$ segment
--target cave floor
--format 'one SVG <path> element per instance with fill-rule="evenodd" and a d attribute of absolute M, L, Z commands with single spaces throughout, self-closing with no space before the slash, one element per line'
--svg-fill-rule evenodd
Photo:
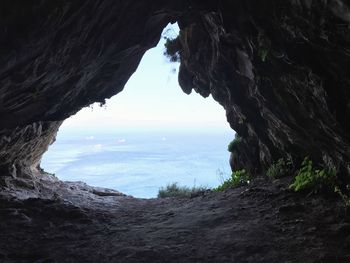
<path fill-rule="evenodd" d="M 206 192 L 196 197 L 181 199 L 174 198 L 158 199 L 139 199 L 126 196 L 112 196 L 100 194 L 87 194 L 82 191 L 61 192 L 59 196 L 50 199 L 34 198 L 19 200 L 3 196 L 0 201 L 0 262 L 304 262 L 350 262 L 350 214 L 339 200 L 327 199 L 317 196 L 307 196 L 293 193 L 278 183 L 273 184 L 261 182 L 220 193 Z"/>

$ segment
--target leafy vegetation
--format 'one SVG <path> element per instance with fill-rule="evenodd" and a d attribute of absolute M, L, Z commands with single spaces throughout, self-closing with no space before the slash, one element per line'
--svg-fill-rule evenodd
<path fill-rule="evenodd" d="M 332 169 L 324 170 L 315 169 L 311 160 L 306 157 L 302 163 L 301 167 L 299 170 L 294 182 L 288 187 L 295 191 L 309 190 L 312 193 L 317 193 L 323 191 L 330 191 L 335 192 L 337 185 L 336 178 L 337 180 L 336 174 L 336 170 Z"/>
<path fill-rule="evenodd" d="M 281 178 L 286 176 L 291 175 L 292 171 L 292 161 L 289 159 L 280 158 L 278 161 L 270 166 L 266 173 L 268 177 L 276 179 Z"/>
<path fill-rule="evenodd" d="M 180 60 L 180 56 L 181 44 L 179 38 L 180 37 L 173 38 L 169 38 L 165 37 L 166 41 L 164 45 L 165 46 L 165 50 L 164 54 L 167 58 L 168 57 L 171 62 L 179 62 Z"/>
<path fill-rule="evenodd" d="M 182 198 L 194 196 L 207 190 L 207 188 L 202 186 L 197 187 L 195 186 L 191 188 L 186 186 L 179 186 L 177 182 L 169 184 L 165 187 L 166 188 L 162 187 L 160 188 L 158 194 L 158 198 L 175 197 L 182 197 Z"/>
<path fill-rule="evenodd" d="M 234 150 L 237 146 L 242 140 L 242 138 L 236 133 L 234 140 L 231 141 L 228 146 L 228 150 L 229 152 L 233 152 Z"/>
<path fill-rule="evenodd" d="M 250 177 L 246 170 L 242 169 L 243 170 L 234 171 L 231 175 L 231 177 L 226 180 L 220 185 L 216 188 L 213 189 L 213 191 L 218 191 L 216 192 L 222 191 L 229 188 L 234 188 L 240 186 L 249 184 L 250 180 Z"/>
<path fill-rule="evenodd" d="M 298 173 L 293 183 L 288 187 L 296 192 L 306 190 L 313 194 L 320 193 L 334 193 L 341 197 L 347 207 L 350 207 L 350 196 L 344 192 L 343 192 L 338 180 L 337 179 L 337 172 L 335 168 L 321 169 L 315 169 L 311 160 L 307 156 L 302 163 L 301 167 L 298 171 Z"/>

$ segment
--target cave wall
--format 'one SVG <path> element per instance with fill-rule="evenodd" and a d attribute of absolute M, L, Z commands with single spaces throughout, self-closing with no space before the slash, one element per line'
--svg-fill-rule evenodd
<path fill-rule="evenodd" d="M 18 1 L 2 1 L 0 22 L 2 31 L 1 38 L 0 62 L 2 66 L 0 70 L 1 105 L 0 112 L 1 121 L 0 128 L 10 128 L 36 121 L 49 121 L 62 120 L 77 112 L 81 108 L 95 102 L 101 102 L 122 90 L 129 77 L 136 69 L 145 51 L 157 44 L 162 30 L 168 22 L 174 20 L 176 7 L 168 7 L 160 1 L 152 1 L 152 5 L 147 1 L 120 1 L 116 2 L 111 0 L 69 1 Z"/>
<path fill-rule="evenodd" d="M 105 99 L 121 91 L 129 78 L 136 69 L 144 53 L 159 42 L 161 32 L 168 23 L 175 21 L 181 6 L 181 1 L 174 3 L 166 3 L 162 1 L 131 1 L 97 0 L 55 1 L 50 0 L 38 1 L 34 0 L 24 1 L 19 0 L 11 1 L 3 0 L 0 4 L 0 126 L 0 186 L 6 187 L 14 185 L 32 187 L 38 173 L 38 164 L 42 155 L 53 140 L 62 121 L 93 102 L 105 103 Z"/>
<path fill-rule="evenodd" d="M 309 156 L 322 166 L 336 166 L 345 181 L 350 177 L 350 122 L 350 13 L 349 5 L 343 0 L 285 0 L 209 1 L 187 0 L 170 2 L 158 0 L 118 1 L 109 0 L 67 1 L 3 0 L 0 4 L 0 145 L 0 174 L 2 185 L 7 187 L 9 178 L 27 177 L 34 180 L 40 158 L 54 138 L 62 121 L 93 102 L 101 102 L 122 90 L 125 84 L 137 67 L 145 51 L 158 43 L 162 29 L 170 22 L 178 21 L 180 26 L 181 60 L 179 82 L 184 92 L 189 93 L 193 90 L 205 97 L 210 94 L 225 108 L 230 125 L 243 139 L 233 153 L 236 169 L 246 168 L 253 174 L 261 174 L 273 162 L 282 157 L 291 156 L 297 164 L 304 156 Z"/>
<path fill-rule="evenodd" d="M 253 174 L 264 173 L 271 163 L 282 157 L 293 158 L 296 168 L 307 155 L 322 167 L 328 168 L 333 167 L 338 169 L 341 178 L 348 181 L 350 173 L 350 52 L 350 10 L 345 1 L 280 1 L 276 0 L 264 1 L 247 0 L 249 1 L 221 1 L 215 11 L 197 13 L 180 20 L 181 63 L 179 82 L 185 92 L 189 93 L 193 90 L 205 96 L 211 94 L 226 110 L 227 118 L 231 126 L 242 138 L 232 154 L 233 164 L 238 169 L 246 168 Z"/>
<path fill-rule="evenodd" d="M 39 121 L 25 126 L 19 127 L 3 133 L 0 139 L 0 187 L 13 188 L 19 187 L 34 190 L 36 189 L 36 182 L 42 173 L 40 166 L 40 162 L 43 154 L 47 151 L 49 145 L 55 141 L 55 136 L 62 121 L 45 122 Z"/>

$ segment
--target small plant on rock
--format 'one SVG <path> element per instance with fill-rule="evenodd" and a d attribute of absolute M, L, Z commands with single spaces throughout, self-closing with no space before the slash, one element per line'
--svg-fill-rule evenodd
<path fill-rule="evenodd" d="M 231 175 L 231 177 L 226 180 L 220 185 L 216 188 L 213 189 L 213 191 L 217 191 L 217 192 L 225 190 L 229 188 L 233 188 L 249 184 L 250 180 L 250 177 L 246 170 L 242 169 L 243 170 L 234 171 Z"/>
<path fill-rule="evenodd" d="M 164 45 L 165 47 L 164 55 L 169 58 L 170 61 L 173 62 L 179 62 L 180 60 L 180 56 L 181 44 L 179 38 L 180 37 L 173 38 L 169 38 L 165 37 L 166 41 Z"/>
<path fill-rule="evenodd" d="M 242 140 L 242 138 L 236 133 L 234 140 L 231 141 L 228 146 L 228 150 L 229 152 L 233 152 L 237 146 Z"/>
<path fill-rule="evenodd" d="M 269 53 L 267 49 L 261 48 L 258 53 L 259 56 L 262 62 L 266 62 Z"/>
<path fill-rule="evenodd" d="M 299 191 L 308 190 L 311 194 L 322 193 L 334 193 L 338 195 L 344 202 L 345 206 L 350 207 L 350 196 L 342 190 L 341 185 L 337 179 L 337 172 L 335 168 L 322 169 L 322 170 L 314 168 L 311 160 L 306 157 L 303 162 L 293 183 L 288 187 L 296 192 Z"/>
<path fill-rule="evenodd" d="M 334 189 L 334 192 L 340 196 L 344 203 L 346 207 L 350 207 L 350 196 L 346 194 L 342 191 L 338 185 L 336 185 Z"/>
<path fill-rule="evenodd" d="M 331 169 L 325 170 L 315 169 L 311 160 L 306 157 L 302 163 L 301 167 L 299 170 L 294 182 L 288 187 L 295 191 L 309 190 L 312 193 L 318 193 L 322 191 L 328 191 L 335 192 L 337 185 L 336 178 L 337 180 L 336 173 L 336 169 Z"/>
<path fill-rule="evenodd" d="M 280 158 L 277 162 L 271 165 L 267 171 L 266 174 L 268 177 L 276 179 L 284 177 L 290 175 L 292 172 L 292 161 L 289 159 Z"/>
<path fill-rule="evenodd" d="M 258 56 L 262 62 L 266 62 L 269 57 L 270 57 L 271 43 L 270 39 L 267 36 L 264 32 L 259 32 L 257 40 L 258 40 Z"/>

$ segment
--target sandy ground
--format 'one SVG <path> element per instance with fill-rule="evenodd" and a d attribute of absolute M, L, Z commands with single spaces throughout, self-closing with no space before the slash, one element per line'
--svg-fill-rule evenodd
<path fill-rule="evenodd" d="M 139 199 L 100 190 L 94 191 L 84 184 L 68 183 L 51 199 L 33 198 L 22 200 L 2 196 L 0 200 L 0 262 L 183 262 L 333 262 L 350 262 L 350 213 L 339 200 L 292 193 L 281 183 L 259 181 L 247 187 L 242 187 L 219 193 L 207 192 L 195 197 L 183 199 L 170 198 L 162 199 Z"/>

